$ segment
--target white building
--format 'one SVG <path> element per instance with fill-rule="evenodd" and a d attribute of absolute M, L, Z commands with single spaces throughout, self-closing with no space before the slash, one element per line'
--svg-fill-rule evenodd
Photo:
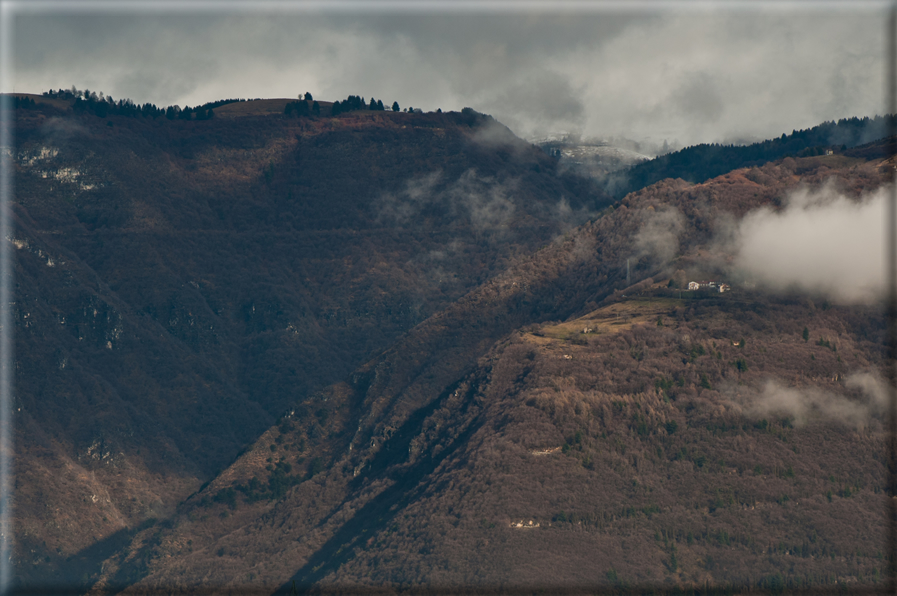
<path fill-rule="evenodd" d="M 721 293 L 732 289 L 728 284 L 722 283 L 718 283 L 714 281 L 700 281 L 702 282 L 691 281 L 688 285 L 688 290 L 692 291 L 699 290 L 717 290 Z"/>

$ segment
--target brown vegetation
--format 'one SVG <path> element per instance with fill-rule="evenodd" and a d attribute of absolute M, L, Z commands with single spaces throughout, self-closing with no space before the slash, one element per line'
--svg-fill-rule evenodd
<path fill-rule="evenodd" d="M 720 268 L 720 256 L 709 251 L 716 219 L 780 201 L 799 184 L 820 185 L 836 174 L 841 189 L 854 196 L 883 182 L 875 163 L 834 173 L 824 165 L 795 175 L 804 162 L 793 160 L 740 172 L 697 186 L 669 180 L 630 196 L 601 217 L 540 250 L 421 323 L 383 354 L 316 399 L 344 417 L 329 435 L 316 437 L 325 461 L 323 470 L 262 506 L 240 488 L 249 472 L 237 472 L 188 501 L 167 527 L 144 530 L 152 545 L 140 542 L 111 561 L 105 587 L 142 577 L 134 593 L 199 583 L 224 589 L 305 585 L 352 591 L 362 585 L 396 590 L 410 586 L 489 587 L 658 586 L 696 588 L 709 584 L 737 591 L 876 584 L 885 564 L 875 539 L 882 525 L 884 477 L 882 430 L 874 418 L 833 420 L 829 409 L 806 421 L 757 406 L 769 379 L 805 395 L 830 394 L 859 407 L 870 399 L 848 381 L 855 372 L 875 375 L 881 362 L 882 324 L 876 311 L 818 304 L 804 296 L 772 297 L 740 287 L 728 295 L 699 294 L 685 300 L 663 287 L 677 268 L 712 274 Z M 638 252 L 632 241 L 644 224 L 672 205 L 685 215 L 676 258 L 670 265 Z M 188 555 L 169 548 L 198 536 L 203 547 Z M 189 518 L 203 498 L 213 507 L 205 521 Z M 254 446 L 254 461 L 271 452 L 268 437 Z M 638 284 L 624 289 L 627 256 Z M 304 435 L 314 426 L 314 414 L 303 414 Z M 230 482 L 233 500 L 214 499 Z M 262 486 L 278 471 L 257 478 Z"/>
<path fill-rule="evenodd" d="M 18 573 L 25 583 L 53 577 L 64 583 L 92 577 L 103 559 L 143 523 L 168 517 L 175 505 L 229 464 L 283 414 L 349 373 L 410 328 L 580 220 L 605 199 L 584 181 L 555 173 L 551 159 L 527 144 L 488 146 L 474 138 L 482 125 L 462 114 L 346 113 L 337 118 L 287 120 L 280 115 L 194 121 L 74 114 L 39 104 L 36 109 L 18 110 L 16 125 L 16 269 L 17 439 L 22 500 L 18 502 Z M 476 219 L 493 200 L 512 201 L 514 208 L 503 220 Z M 422 198 L 407 189 L 436 172 L 440 174 Z M 561 196 L 575 213 L 554 215 Z M 76 553 L 97 547 L 89 564 Z M 109 502 L 91 501 L 97 491 L 109 493 Z M 410 216 L 390 218 L 386 205 Z M 96 445 L 110 455 L 93 462 Z M 508 190 L 496 198 L 488 192 L 500 186 Z M 453 202 L 463 189 L 467 203 Z"/>

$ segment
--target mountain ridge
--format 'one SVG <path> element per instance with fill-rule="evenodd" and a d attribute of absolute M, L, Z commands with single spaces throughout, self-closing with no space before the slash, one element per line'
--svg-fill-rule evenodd
<path fill-rule="evenodd" d="M 768 162 L 788 157 L 806 157 L 830 154 L 858 155 L 852 150 L 860 146 L 873 145 L 892 134 L 895 115 L 858 118 L 846 118 L 835 121 L 828 121 L 814 127 L 802 130 L 794 130 L 790 135 L 783 133 L 780 138 L 762 141 L 748 145 L 728 145 L 716 143 L 703 143 L 665 154 L 633 166 L 627 171 L 608 177 L 608 187 L 618 198 L 665 178 L 682 178 L 695 183 L 700 183 L 735 169 L 762 165 Z M 876 157 L 884 157 L 880 152 Z"/>

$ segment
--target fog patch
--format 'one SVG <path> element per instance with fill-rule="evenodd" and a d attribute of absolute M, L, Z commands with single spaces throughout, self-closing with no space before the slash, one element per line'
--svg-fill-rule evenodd
<path fill-rule="evenodd" d="M 871 373 L 856 373 L 845 379 L 844 386 L 847 390 L 844 394 L 813 388 L 792 388 L 784 386 L 775 380 L 768 380 L 757 395 L 738 399 L 745 415 L 757 419 L 772 417 L 790 418 L 795 426 L 803 426 L 814 423 L 840 423 L 859 430 L 864 429 L 872 420 L 880 418 L 887 405 L 887 386 L 881 379 Z"/>
<path fill-rule="evenodd" d="M 416 255 L 406 262 L 406 267 L 413 271 L 420 282 L 443 288 L 458 283 L 459 276 L 455 270 L 459 264 L 464 263 L 464 246 L 457 238 L 438 247 Z"/>
<path fill-rule="evenodd" d="M 472 136 L 472 140 L 476 143 L 489 148 L 502 147 L 522 151 L 529 149 L 530 145 L 518 137 L 505 125 L 490 117 L 485 117 L 487 118 L 478 124 L 476 131 Z"/>
<path fill-rule="evenodd" d="M 592 260 L 596 253 L 596 248 L 597 240 L 595 236 L 591 234 L 577 234 L 574 238 L 574 244 L 570 252 L 571 258 L 571 262 L 576 263 L 584 263 Z"/>
<path fill-rule="evenodd" d="M 736 273 L 772 290 L 797 290 L 822 294 L 839 303 L 869 303 L 882 297 L 884 290 L 884 267 L 885 203 L 891 191 L 889 187 L 883 187 L 856 200 L 837 192 L 831 184 L 817 190 L 802 189 L 792 193 L 782 210 L 765 207 L 750 213 L 743 218 L 734 232 L 733 240 L 737 249 L 734 260 Z"/>
<path fill-rule="evenodd" d="M 582 96 L 582 88 L 573 88 L 568 77 L 550 69 L 536 68 L 533 72 L 516 83 L 500 89 L 495 93 L 482 99 L 486 105 L 499 106 L 502 112 L 502 121 L 520 134 L 528 136 L 548 134 L 560 130 L 581 130 L 585 120 L 585 108 Z"/>
<path fill-rule="evenodd" d="M 475 232 L 507 230 L 516 214 L 516 206 L 512 198 L 517 186 L 516 180 L 499 181 L 491 177 L 481 177 L 472 169 L 462 174 L 456 181 L 446 184 L 442 172 L 435 172 L 408 180 L 400 191 L 383 193 L 374 203 L 375 219 L 383 225 L 404 225 L 412 222 L 426 213 L 439 214 L 446 216 L 467 218 Z"/>
<path fill-rule="evenodd" d="M 704 123 L 714 123 L 720 120 L 725 111 L 725 103 L 718 88 L 715 78 L 705 72 L 701 72 L 683 76 L 683 82 L 670 93 L 668 105 L 664 106 L 664 110 L 670 109 L 688 118 L 699 119 Z"/>
<path fill-rule="evenodd" d="M 679 238 L 685 227 L 685 218 L 677 209 L 667 206 L 656 209 L 652 206 L 648 206 L 645 220 L 634 238 L 633 248 L 637 258 L 647 257 L 658 263 L 665 263 L 673 259 L 679 252 L 680 243 Z"/>
<path fill-rule="evenodd" d="M 383 193 L 375 203 L 376 219 L 379 223 L 398 224 L 404 224 L 415 218 L 428 205 L 438 198 L 435 188 L 442 178 L 442 174 L 439 170 L 429 174 L 411 179 L 406 182 L 404 188 L 395 193 Z"/>
<path fill-rule="evenodd" d="M 410 261 L 423 263 L 431 266 L 437 263 L 446 262 L 456 259 L 464 253 L 464 245 L 458 239 L 454 239 L 426 252 L 421 253 L 414 256 Z"/>
<path fill-rule="evenodd" d="M 478 232 L 503 230 L 507 228 L 513 218 L 516 208 L 510 197 L 516 186 L 515 182 L 500 183 L 489 177 L 479 178 L 473 170 L 467 170 L 447 191 L 455 206 L 463 206 L 466 210 L 472 227 Z"/>
<path fill-rule="evenodd" d="M 52 117 L 42 124 L 40 131 L 42 135 L 48 140 L 58 144 L 77 136 L 87 136 L 89 133 L 88 129 L 76 121 L 64 118 L 56 117 Z"/>
<path fill-rule="evenodd" d="M 572 228 L 577 227 L 581 225 L 596 215 L 597 212 L 590 210 L 584 205 L 578 209 L 574 209 L 566 198 L 562 197 L 554 206 L 551 210 L 550 216 L 553 221 L 559 224 L 559 228 L 565 232 Z"/>

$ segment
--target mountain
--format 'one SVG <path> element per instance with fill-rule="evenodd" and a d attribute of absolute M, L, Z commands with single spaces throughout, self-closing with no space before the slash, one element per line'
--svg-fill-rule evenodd
<path fill-rule="evenodd" d="M 874 588 L 884 570 L 886 456 L 881 407 L 884 325 L 876 307 L 838 306 L 802 293 L 771 294 L 734 281 L 731 293 L 685 292 L 675 288 L 690 279 L 726 279 L 731 255 L 717 241 L 716 226 L 722 216 L 738 220 L 760 207 L 776 208 L 792 190 L 834 183 L 853 199 L 888 182 L 884 162 L 834 155 L 791 159 L 735 171 L 701 184 L 668 179 L 629 195 L 611 209 L 524 258 L 416 325 L 346 378 L 292 408 L 227 469 L 190 498 L 166 522 L 138 530 L 129 546 L 107 559 L 91 593 L 189 592 L 212 585 L 219 592 L 314 590 L 334 592 L 430 590 L 587 591 L 740 591 L 829 590 L 845 586 Z M 644 247 L 639 239 L 647 228 L 655 239 L 674 230 L 673 241 Z"/>
<path fill-rule="evenodd" d="M 132 532 L 170 518 L 185 498 L 213 479 L 290 409 L 318 411 L 317 392 L 343 379 L 418 324 L 612 202 L 586 179 L 558 172 L 555 161 L 490 118 L 475 112 L 432 114 L 350 110 L 335 117 L 286 117 L 287 100 L 245 101 L 216 106 L 212 118 L 166 118 L 163 112 L 126 105 L 98 116 L 97 103 L 40 96 L 19 96 L 15 125 L 15 202 L 13 210 L 16 288 L 16 572 L 23 586 L 91 581 L 103 560 L 130 542 Z"/>
<path fill-rule="evenodd" d="M 712 144 L 701 144 L 685 148 L 635 165 L 627 171 L 608 181 L 606 185 L 615 195 L 620 197 L 666 178 L 681 178 L 689 182 L 700 183 L 735 169 L 756 166 L 786 157 L 804 157 L 827 154 L 826 152 L 851 154 L 850 149 L 876 141 L 893 134 L 893 117 L 877 116 L 873 118 L 850 118 L 824 123 L 808 129 L 793 132 L 789 135 L 784 134 L 779 138 L 743 146 Z"/>

